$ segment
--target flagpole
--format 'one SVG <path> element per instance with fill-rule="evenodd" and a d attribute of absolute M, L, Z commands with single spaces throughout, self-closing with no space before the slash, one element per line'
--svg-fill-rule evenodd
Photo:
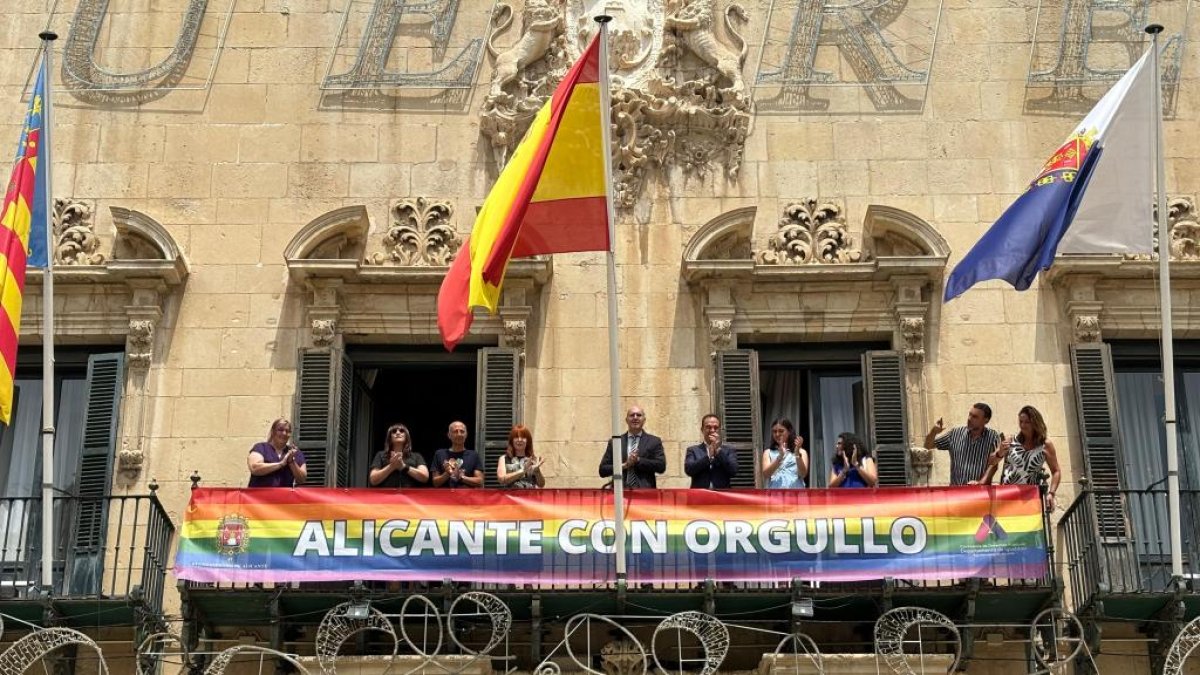
<path fill-rule="evenodd" d="M 1168 226 L 1163 138 L 1163 117 L 1159 38 L 1164 26 L 1151 23 L 1144 30 L 1152 36 L 1153 64 L 1154 147 L 1157 201 L 1158 248 L 1160 289 L 1162 375 L 1164 390 L 1164 417 L 1166 437 L 1168 504 L 1172 576 L 1175 581 L 1182 579 L 1182 541 L 1176 406 L 1174 369 L 1172 311 L 1169 265 L 1172 239 Z"/>
<path fill-rule="evenodd" d="M 42 534 L 41 583 L 44 590 L 52 595 L 53 577 L 54 543 L 53 499 L 55 494 L 53 457 L 55 441 L 54 323 L 53 254 L 54 249 L 53 224 L 54 207 L 52 185 L 51 147 L 52 119 L 51 92 L 53 43 L 59 37 L 52 31 L 46 30 L 39 34 L 43 47 L 43 74 L 44 78 L 41 142 L 38 161 L 45 162 L 44 220 L 46 255 L 42 299 L 43 316 L 42 375 L 43 383 L 42 432 Z"/>
<path fill-rule="evenodd" d="M 618 345 L 618 330 L 617 281 L 615 255 L 616 229 L 616 214 L 613 200 L 611 158 L 611 98 L 609 76 L 608 37 L 608 24 L 613 18 L 607 15 L 600 15 L 593 18 L 599 25 L 599 78 L 602 151 L 606 185 L 605 193 L 608 222 L 609 248 L 606 254 L 607 264 L 608 332 L 610 373 L 611 448 L 613 461 L 614 523 L 616 573 L 618 586 L 625 584 L 627 575 L 624 519 L 625 519 L 623 460 L 621 445 L 620 375 Z"/>

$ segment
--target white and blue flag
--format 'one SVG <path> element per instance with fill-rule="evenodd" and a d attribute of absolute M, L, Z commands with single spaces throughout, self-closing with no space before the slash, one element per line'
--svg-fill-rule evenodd
<path fill-rule="evenodd" d="M 1018 290 L 1027 290 L 1039 271 L 1049 268 L 1057 253 L 1151 253 L 1153 236 L 1155 115 L 1151 51 L 1147 53 L 1110 89 L 1047 162 L 1022 195 L 1000 217 L 954 269 L 946 283 L 944 301 L 952 300 L 980 281 L 1004 279 Z"/>

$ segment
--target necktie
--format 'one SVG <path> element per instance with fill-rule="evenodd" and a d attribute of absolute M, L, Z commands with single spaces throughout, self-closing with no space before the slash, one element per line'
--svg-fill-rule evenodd
<path fill-rule="evenodd" d="M 634 488 L 639 487 L 639 480 L 632 466 L 624 474 L 623 481 L 625 488 Z M 637 450 L 640 437 L 639 435 L 629 437 L 627 453 L 631 453 Z"/>

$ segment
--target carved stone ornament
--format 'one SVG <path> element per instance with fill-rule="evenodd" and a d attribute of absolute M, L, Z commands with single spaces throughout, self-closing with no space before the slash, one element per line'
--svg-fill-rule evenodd
<path fill-rule="evenodd" d="M 925 359 L 925 318 L 921 316 L 907 316 L 900 319 L 900 330 L 903 341 L 903 350 L 906 361 L 919 363 Z"/>
<path fill-rule="evenodd" d="M 56 265 L 98 265 L 104 263 L 106 257 L 98 252 L 100 241 L 95 232 L 92 206 L 86 203 L 57 197 L 54 201 L 53 228 L 55 242 L 54 259 Z"/>
<path fill-rule="evenodd" d="M 145 460 L 145 452 L 140 448 L 128 447 L 129 439 L 123 440 L 123 446 L 118 453 L 118 470 L 128 478 L 135 478 L 140 472 Z"/>
<path fill-rule="evenodd" d="M 1187 197 L 1168 198 L 1168 227 L 1171 232 L 1171 260 L 1192 261 L 1200 260 L 1200 223 L 1193 200 Z M 1159 248 L 1159 236 L 1157 222 L 1157 204 L 1154 210 L 1154 229 L 1153 248 L 1155 252 L 1150 254 L 1141 253 L 1127 254 L 1125 258 L 1131 260 L 1157 260 L 1157 252 Z"/>
<path fill-rule="evenodd" d="M 770 265 L 834 264 L 859 262 L 864 259 L 863 253 L 850 234 L 841 207 L 835 203 L 811 198 L 788 204 L 784 209 L 777 229 L 768 242 L 768 249 L 757 254 L 760 263 Z"/>
<path fill-rule="evenodd" d="M 709 335 L 711 347 L 714 353 L 719 351 L 732 349 L 734 345 L 734 340 L 732 328 L 732 319 L 712 319 L 709 323 Z"/>
<path fill-rule="evenodd" d="M 397 201 L 391 208 L 392 220 L 383 237 L 384 250 L 365 259 L 366 264 L 383 265 L 388 264 L 404 266 L 444 266 L 450 264 L 462 243 L 450 223 L 454 207 L 447 201 L 419 197 Z"/>
<path fill-rule="evenodd" d="M 515 349 L 522 355 L 525 353 L 527 341 L 527 321 L 523 320 L 505 320 L 503 326 L 503 342 L 504 346 Z"/>
<path fill-rule="evenodd" d="M 1075 316 L 1074 323 L 1074 341 L 1077 344 L 1090 343 L 1097 343 L 1101 342 L 1101 326 L 1099 316 L 1092 314 L 1084 314 Z"/>
<path fill-rule="evenodd" d="M 515 22 L 511 6 L 501 3 L 493 20 L 495 28 L 487 46 L 494 59 L 492 82 L 481 112 L 481 133 L 490 140 L 497 167 L 504 165 L 534 116 L 597 31 L 590 10 L 602 5 L 604 12 L 615 16 L 609 41 L 611 83 L 614 197 L 619 207 L 628 208 L 638 202 L 649 170 L 677 166 L 688 174 L 703 175 L 721 168 L 729 181 L 737 178 L 754 109 L 742 73 L 748 48 L 737 28 L 747 22 L 746 10 L 732 1 L 719 13 L 715 0 L 608 0 L 600 5 L 582 0 L 526 0 L 522 14 L 522 34 L 515 44 L 501 52 L 491 41 Z M 718 13 L 723 21 L 724 41 L 717 36 Z"/>
<path fill-rule="evenodd" d="M 929 477 L 931 472 L 933 463 L 934 451 L 930 449 L 919 446 L 911 446 L 909 450 L 910 456 L 910 465 L 918 484 L 928 484 Z"/>
<path fill-rule="evenodd" d="M 135 370 L 145 370 L 149 368 L 152 359 L 155 324 L 152 320 L 136 319 L 129 322 L 129 330 L 126 341 L 126 356 L 129 367 Z"/>
<path fill-rule="evenodd" d="M 336 335 L 337 321 L 333 319 L 313 319 L 311 327 L 313 347 L 326 347 L 332 345 Z"/>

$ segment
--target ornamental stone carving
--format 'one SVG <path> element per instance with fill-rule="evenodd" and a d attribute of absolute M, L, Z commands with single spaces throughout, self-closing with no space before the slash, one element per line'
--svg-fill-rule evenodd
<path fill-rule="evenodd" d="M 383 237 L 384 250 L 373 254 L 364 261 L 368 264 L 381 265 L 389 264 L 404 266 L 445 266 L 450 264 L 462 243 L 451 225 L 453 206 L 447 201 L 418 197 L 397 201 L 391 208 L 391 222 Z"/>
<path fill-rule="evenodd" d="M 758 253 L 759 262 L 769 265 L 833 264 L 860 262 L 865 258 L 863 252 L 851 236 L 841 207 L 835 202 L 810 198 L 788 204 L 784 209 L 776 231 L 769 240 L 767 250 Z"/>
<path fill-rule="evenodd" d="M 135 319 L 129 321 L 129 330 L 126 341 L 126 357 L 128 365 L 131 369 L 144 371 L 148 369 L 152 361 L 155 322 L 147 319 Z"/>
<path fill-rule="evenodd" d="M 713 353 L 734 348 L 734 338 L 732 328 L 732 319 L 711 319 L 709 323 L 709 333 L 710 343 Z"/>
<path fill-rule="evenodd" d="M 739 31 L 748 18 L 740 5 L 730 3 L 719 13 L 715 0 L 607 0 L 602 9 L 618 19 L 612 23 L 609 42 L 615 194 L 617 205 L 628 208 L 637 202 L 650 170 L 676 166 L 688 174 L 704 175 L 721 168 L 729 181 L 737 178 L 753 111 L 742 73 L 748 49 Z M 538 110 L 596 32 L 589 3 L 582 0 L 527 0 L 522 15 L 522 34 L 515 44 L 501 52 L 492 40 L 514 24 L 514 10 L 501 3 L 493 21 L 495 28 L 487 46 L 494 59 L 492 81 L 481 112 L 481 133 L 490 140 L 496 165 L 502 167 Z M 723 19 L 724 42 L 717 34 L 718 17 Z"/>
<path fill-rule="evenodd" d="M 1200 222 L 1193 201 L 1188 198 L 1177 198 L 1170 200 L 1168 206 L 1168 222 L 1171 232 L 1171 251 L 1172 259 L 1177 260 L 1195 261 L 1200 259 Z"/>
<path fill-rule="evenodd" d="M 54 262 L 59 265 L 99 265 L 105 262 L 105 256 L 99 252 L 100 241 L 95 232 L 92 207 L 88 203 L 66 199 L 55 199 L 52 224 L 54 235 Z"/>
<path fill-rule="evenodd" d="M 903 352 L 907 363 L 915 365 L 925 361 L 925 316 L 906 316 L 900 318 L 900 331 L 903 343 Z"/>
<path fill-rule="evenodd" d="M 914 484 L 921 485 L 928 485 L 933 463 L 934 450 L 918 446 L 909 447 L 910 465 L 914 475 Z"/>
<path fill-rule="evenodd" d="M 131 480 L 136 478 L 140 472 L 145 461 L 145 452 L 139 447 L 129 447 L 129 439 L 123 439 L 122 447 L 118 453 L 118 470 L 122 473 L 124 477 Z"/>
<path fill-rule="evenodd" d="M 311 324 L 312 344 L 316 347 L 327 347 L 332 345 L 336 336 L 337 321 L 334 319 L 314 319 Z"/>
<path fill-rule="evenodd" d="M 1193 261 L 1200 260 L 1200 224 L 1193 200 L 1187 197 L 1177 197 L 1168 199 L 1167 225 L 1171 233 L 1171 259 L 1179 261 Z M 1157 260 L 1157 252 L 1159 248 L 1159 237 L 1157 221 L 1157 204 L 1154 210 L 1155 217 L 1153 246 L 1155 253 L 1147 254 L 1127 254 L 1124 258 L 1132 260 Z"/>
<path fill-rule="evenodd" d="M 1094 314 L 1080 314 L 1075 316 L 1074 321 L 1074 332 L 1073 336 L 1075 344 L 1093 343 L 1097 343 L 1101 342 L 1101 325 L 1099 316 Z"/>
<path fill-rule="evenodd" d="M 527 321 L 523 319 L 505 319 L 503 326 L 502 342 L 504 346 L 515 349 L 522 358 L 524 357 L 527 343 Z"/>

